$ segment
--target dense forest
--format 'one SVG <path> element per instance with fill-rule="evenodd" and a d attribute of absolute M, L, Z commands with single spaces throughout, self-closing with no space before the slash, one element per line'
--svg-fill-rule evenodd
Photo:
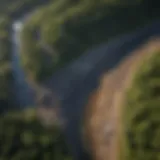
<path fill-rule="evenodd" d="M 158 160 L 160 156 L 160 151 L 159 153 L 160 147 L 160 117 L 159 119 L 160 111 L 160 69 L 159 71 L 160 65 L 160 51 L 155 53 L 151 57 L 146 59 L 138 71 L 133 81 L 132 85 L 129 89 L 127 93 L 127 99 L 126 106 L 124 114 L 124 122 L 126 130 L 125 135 L 126 139 L 125 142 L 125 150 L 122 160 Z"/>

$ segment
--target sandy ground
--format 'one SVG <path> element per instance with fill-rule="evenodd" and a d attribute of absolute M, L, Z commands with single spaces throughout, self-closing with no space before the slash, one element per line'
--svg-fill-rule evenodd
<path fill-rule="evenodd" d="M 120 159 L 119 156 L 119 151 L 120 135 L 122 131 L 121 124 L 122 124 L 121 120 L 121 116 L 122 106 L 124 106 L 125 94 L 127 87 L 129 87 L 137 67 L 138 66 L 143 63 L 144 58 L 148 57 L 155 51 L 160 49 L 160 39 L 152 39 L 146 43 L 136 50 L 129 56 L 124 59 L 118 66 L 102 77 L 99 88 L 92 94 L 89 100 L 86 112 L 85 127 L 85 132 L 87 143 L 88 148 L 92 154 L 93 160 L 116 160 Z"/>

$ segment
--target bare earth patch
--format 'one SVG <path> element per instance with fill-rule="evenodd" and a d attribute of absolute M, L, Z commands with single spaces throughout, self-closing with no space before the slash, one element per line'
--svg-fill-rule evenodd
<path fill-rule="evenodd" d="M 100 86 L 91 96 L 89 100 L 86 112 L 85 119 L 85 134 L 87 142 L 88 147 L 92 155 L 93 160 L 119 160 L 120 158 L 119 154 L 120 146 L 119 147 L 120 141 L 120 136 L 123 131 L 121 122 L 122 108 L 124 102 L 126 89 L 131 85 L 132 79 L 137 68 L 143 61 L 147 57 L 156 51 L 160 49 L 160 39 L 152 39 L 146 43 L 136 50 L 129 56 L 124 59 L 118 66 L 106 74 L 101 78 Z"/>

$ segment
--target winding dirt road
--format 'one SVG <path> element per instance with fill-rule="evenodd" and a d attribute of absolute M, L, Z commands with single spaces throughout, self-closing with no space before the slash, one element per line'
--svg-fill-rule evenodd
<path fill-rule="evenodd" d="M 151 55 L 153 53 L 157 53 L 154 51 L 160 50 L 160 39 L 156 39 L 148 42 L 144 45 L 133 52 L 130 56 L 125 58 L 116 68 L 112 70 L 103 77 L 99 88 L 97 91 L 95 99 L 89 99 L 92 101 L 89 105 L 86 117 L 86 121 L 87 133 L 89 138 L 90 148 L 93 155 L 93 160 L 119 160 L 119 146 L 120 142 L 119 137 L 122 131 L 121 124 L 121 115 L 122 106 L 124 102 L 126 88 L 128 87 L 137 68 L 143 61 L 146 57 Z"/>
<path fill-rule="evenodd" d="M 151 37 L 160 35 L 160 22 L 158 21 L 150 25 L 145 28 L 140 29 L 130 34 L 125 35 L 110 42 L 106 44 L 102 44 L 96 48 L 94 48 L 88 51 L 81 57 L 77 60 L 66 67 L 62 69 L 53 75 L 43 86 L 43 87 L 52 91 L 56 94 L 60 103 L 61 115 L 65 121 L 65 126 L 62 126 L 69 146 L 76 160 L 88 160 L 89 157 L 84 151 L 82 140 L 82 133 L 81 135 L 82 130 L 81 126 L 85 108 L 88 98 L 90 94 L 94 89 L 98 87 L 99 81 L 100 76 L 110 71 L 118 65 L 123 59 L 131 54 L 133 50 L 137 48 L 143 44 Z M 124 81 L 117 75 L 118 82 L 107 81 L 108 83 L 112 83 L 116 84 L 115 88 L 120 87 L 120 82 Z M 110 96 L 112 91 L 114 92 L 114 87 L 110 92 Z"/>

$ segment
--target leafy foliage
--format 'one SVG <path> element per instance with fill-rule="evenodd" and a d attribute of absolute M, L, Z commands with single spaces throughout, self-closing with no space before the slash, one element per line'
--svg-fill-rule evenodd
<path fill-rule="evenodd" d="M 83 53 L 83 51 L 89 48 L 90 46 L 101 43 L 108 40 L 111 37 L 118 35 L 136 28 L 137 27 L 160 15 L 159 11 L 155 8 L 153 11 L 152 8 L 154 6 L 160 5 L 156 0 L 152 1 L 152 6 L 148 6 L 151 2 L 151 0 L 138 0 L 134 1 L 122 0 L 124 1 L 118 0 L 56 0 L 51 3 L 41 8 L 30 17 L 23 30 L 22 37 L 23 46 L 22 49 L 23 62 L 25 67 L 29 74 L 32 73 L 33 79 L 39 81 L 44 79 L 52 73 L 58 68 L 63 66 L 70 61 L 71 61 Z M 44 64 L 44 60 L 39 60 L 38 56 L 42 57 L 40 56 L 43 54 L 51 59 L 53 63 L 48 69 L 48 63 L 45 65 L 43 65 L 44 69 L 29 68 L 35 64 L 37 66 L 41 66 Z M 26 62 L 26 59 L 34 59 L 33 61 Z M 45 48 L 50 48 L 50 55 L 48 55 L 48 50 Z M 28 43 L 26 37 L 30 35 Z M 33 58 L 35 52 L 37 56 Z"/>
<path fill-rule="evenodd" d="M 24 67 L 31 79 L 38 81 L 42 81 L 49 76 L 56 70 L 76 58 L 92 45 L 98 44 L 108 40 L 109 38 L 136 28 L 138 26 L 147 22 L 154 17 L 159 16 L 159 12 L 158 7 L 160 3 L 156 0 L 137 0 L 133 1 L 125 0 L 0 0 L 0 56 L 1 54 L 0 66 L 2 65 L 0 74 L 0 100 L 10 101 L 9 96 L 11 80 L 11 29 L 11 25 L 15 18 L 22 18 L 27 12 L 31 13 L 29 20 L 26 21 L 22 34 L 22 45 L 21 50 L 23 54 L 21 54 Z M 29 11 L 33 9 L 33 13 Z"/>
<path fill-rule="evenodd" d="M 11 71 L 12 73 L 10 61 L 11 57 L 10 56 L 10 52 L 11 44 L 9 34 L 9 19 L 6 18 L 8 17 L 4 17 L 0 19 L 0 105 L 8 106 L 8 98 L 10 95 L 10 91 L 12 76 Z"/>
<path fill-rule="evenodd" d="M 145 61 L 143 65 L 142 65 L 135 78 L 132 86 L 129 90 L 127 96 L 127 104 L 125 112 L 125 117 L 126 131 L 126 135 L 127 145 L 129 153 L 127 158 L 125 159 L 136 160 L 143 160 L 141 159 L 150 160 L 158 160 L 160 156 L 160 116 L 159 118 L 160 112 L 160 69 L 159 71 L 160 65 L 160 51 L 157 53 L 153 55 L 150 59 Z"/>
<path fill-rule="evenodd" d="M 2 16 L 6 16 L 7 14 L 10 18 L 21 17 L 23 13 L 24 14 L 29 10 L 33 9 L 38 6 L 41 5 L 42 5 L 50 1 L 51 0 L 1 0 L 0 3 L 0 15 Z"/>
<path fill-rule="evenodd" d="M 20 112 L 11 112 L 7 114 L 3 117 L 0 117 L 0 159 L 3 160 L 17 160 L 21 159 L 26 160 L 63 160 L 68 159 L 66 160 L 71 160 L 72 158 L 69 153 L 66 145 L 64 139 L 64 137 L 57 126 L 54 127 L 49 129 L 42 127 L 41 125 L 36 118 L 35 113 L 35 111 L 30 109 L 31 110 Z"/>
<path fill-rule="evenodd" d="M 8 109 L 8 107 L 13 106 L 12 101 L 11 103 L 12 83 L 12 74 L 11 53 L 12 51 L 11 32 L 12 34 L 11 29 L 12 22 L 14 19 L 15 18 L 23 16 L 24 13 L 30 9 L 32 9 L 39 5 L 43 4 L 50 1 L 40 0 L 1 0 L 0 3 L 0 107 L 0 112 L 4 110 Z"/>

